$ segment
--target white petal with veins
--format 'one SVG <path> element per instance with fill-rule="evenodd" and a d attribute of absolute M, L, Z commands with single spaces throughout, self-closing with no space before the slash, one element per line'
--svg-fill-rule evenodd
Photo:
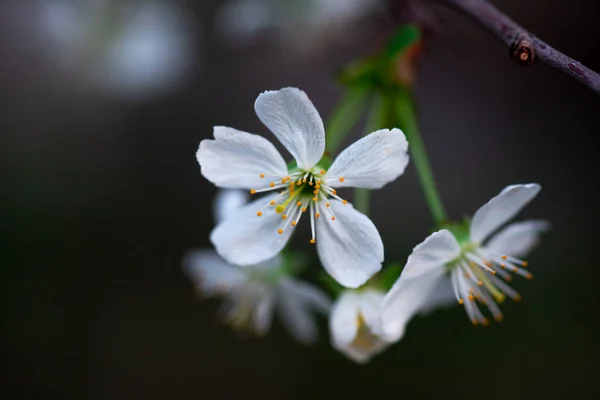
<path fill-rule="evenodd" d="M 230 263 L 243 266 L 257 264 L 275 256 L 283 249 L 292 233 L 292 229 L 287 229 L 278 235 L 277 230 L 281 222 L 281 216 L 272 208 L 265 209 L 261 217 L 257 217 L 257 210 L 270 201 L 271 196 L 265 196 L 246 205 L 219 224 L 215 228 L 211 233 L 210 238 L 218 253 Z"/>
<path fill-rule="evenodd" d="M 200 165 L 202 175 L 217 186 L 228 188 L 250 189 L 262 185 L 272 176 L 281 177 L 287 175 L 287 165 L 282 157 L 273 144 L 263 137 L 231 128 L 218 126 L 214 128 L 214 140 L 205 139 L 201 142 L 197 154 L 197 159 Z M 261 178 L 261 174 L 266 174 L 269 176 Z"/>
<path fill-rule="evenodd" d="M 258 117 L 271 131 L 293 156 L 296 160 L 299 168 L 308 170 L 317 164 L 323 156 L 325 148 L 325 133 L 322 120 L 318 112 L 308 97 L 306 93 L 296 88 L 286 88 L 276 91 L 267 91 L 259 95 L 255 103 L 255 110 Z"/>
<path fill-rule="evenodd" d="M 546 231 L 550 228 L 550 222 L 541 220 L 529 220 L 510 224 L 494 235 L 488 242 L 485 247 L 493 251 L 498 254 L 509 254 L 514 257 L 522 257 L 527 255 L 539 242 L 540 238 L 540 234 Z"/>
<path fill-rule="evenodd" d="M 385 129 L 374 132 L 357 141 L 347 148 L 335 159 L 326 176 L 326 182 L 333 187 L 355 187 L 373 189 L 378 189 L 399 177 L 404 171 L 409 161 L 408 150 L 408 143 L 405 136 L 401 130 L 395 128 L 391 130 Z"/>
<path fill-rule="evenodd" d="M 488 236 L 513 217 L 538 194 L 541 188 L 538 184 L 534 183 L 530 184 L 514 185 L 506 187 L 501 193 L 477 210 L 471 222 L 471 240 L 475 243 L 481 244 Z"/>
<path fill-rule="evenodd" d="M 332 220 L 324 213 L 322 218 L 317 218 L 317 237 L 316 242 L 321 262 L 326 270 L 341 284 L 350 288 L 355 288 L 361 286 L 373 275 L 381 269 L 381 263 L 384 259 L 383 243 L 375 226 L 369 218 L 353 208 L 351 204 L 343 204 L 338 201 L 332 201 L 330 206 L 336 220 Z"/>

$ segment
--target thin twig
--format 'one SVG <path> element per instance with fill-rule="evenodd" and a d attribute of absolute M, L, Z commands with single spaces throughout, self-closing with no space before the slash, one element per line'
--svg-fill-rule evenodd
<path fill-rule="evenodd" d="M 455 7 L 468 15 L 501 40 L 509 46 L 511 58 L 521 65 L 527 66 L 532 64 L 537 59 L 542 61 L 580 82 L 596 93 L 600 95 L 600 75 L 586 66 L 555 49 L 523 28 L 495 7 L 485 0 L 440 0 Z"/>

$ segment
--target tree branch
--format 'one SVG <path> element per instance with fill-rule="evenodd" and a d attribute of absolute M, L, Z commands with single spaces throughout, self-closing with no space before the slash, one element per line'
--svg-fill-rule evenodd
<path fill-rule="evenodd" d="M 580 82 L 596 93 L 600 95 L 600 74 L 592 70 L 547 44 L 523 28 L 495 7 L 485 0 L 440 0 L 455 7 L 475 20 L 483 27 L 509 46 L 511 58 L 519 64 L 525 66 L 531 65 L 536 59 L 540 60 Z"/>

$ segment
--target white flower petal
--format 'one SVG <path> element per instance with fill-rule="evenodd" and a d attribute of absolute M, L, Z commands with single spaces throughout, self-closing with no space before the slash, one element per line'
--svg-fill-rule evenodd
<path fill-rule="evenodd" d="M 322 119 L 305 92 L 295 88 L 286 88 L 276 91 L 267 91 L 259 95 L 255 103 L 255 110 L 258 117 L 272 132 L 293 156 L 296 160 L 299 168 L 304 169 L 311 169 L 322 158 L 325 148 L 325 134 Z"/>
<path fill-rule="evenodd" d="M 334 304 L 331 313 L 329 322 L 332 345 L 337 348 L 344 348 L 350 345 L 355 338 L 358 330 L 357 322 L 358 314 L 360 310 L 361 299 L 359 293 L 354 291 L 345 291 L 337 300 Z"/>
<path fill-rule="evenodd" d="M 326 314 L 330 311 L 332 304 L 331 300 L 324 291 L 313 285 L 297 279 L 288 279 L 281 282 L 285 284 L 285 291 L 302 303 L 304 303 L 314 310 L 324 314 Z"/>
<path fill-rule="evenodd" d="M 210 250 L 197 250 L 189 253 L 184 257 L 183 264 L 184 270 L 189 277 L 195 284 L 204 296 L 208 297 L 213 295 L 217 292 L 227 292 L 243 283 L 246 277 L 242 270 L 229 264 L 214 251 Z"/>
<path fill-rule="evenodd" d="M 433 233 L 422 242 L 414 248 L 412 253 L 409 257 L 401 275 L 405 279 L 413 279 L 437 269 L 456 258 L 460 255 L 461 251 L 460 246 L 452 233 L 445 229 Z"/>
<path fill-rule="evenodd" d="M 304 344 L 309 345 L 315 342 L 318 336 L 318 330 L 312 312 L 312 306 L 303 296 L 303 288 L 298 289 L 299 280 L 285 279 L 280 283 L 278 300 L 279 314 L 282 321 L 290 333 L 295 339 Z"/>
<path fill-rule="evenodd" d="M 249 198 L 247 191 L 232 189 L 224 189 L 218 191 L 214 201 L 214 213 L 216 222 L 221 222 L 232 213 L 239 209 L 248 202 Z"/>
<path fill-rule="evenodd" d="M 474 243 L 481 244 L 486 238 L 503 224 L 513 217 L 538 194 L 541 188 L 539 184 L 524 184 L 522 185 L 514 185 L 506 187 L 502 192 L 480 208 L 476 212 L 471 223 L 470 233 L 471 239 Z"/>
<path fill-rule="evenodd" d="M 496 253 L 502 255 L 506 254 L 518 258 L 525 256 L 538 244 L 541 233 L 547 231 L 550 227 L 550 222 L 542 220 L 531 220 L 511 224 L 507 226 L 492 237 L 484 248 L 491 250 Z"/>
<path fill-rule="evenodd" d="M 328 273 L 344 286 L 351 288 L 355 288 L 360 286 L 381 269 L 381 263 L 384 258 L 383 244 L 377 229 L 368 217 L 354 209 L 350 203 L 344 205 L 336 200 L 329 203 L 336 220 L 331 220 L 326 213 L 316 220 L 316 244 L 321 262 Z"/>
<path fill-rule="evenodd" d="M 450 274 L 446 273 L 439 279 L 419 309 L 419 315 L 426 315 L 438 308 L 444 307 L 457 304 L 456 295 L 451 283 Z"/>
<path fill-rule="evenodd" d="M 377 323 L 381 303 L 384 298 L 384 294 L 378 290 L 366 289 L 358 291 L 348 290 L 341 295 L 335 305 L 330 318 L 330 328 L 333 347 L 354 361 L 360 363 L 364 363 L 383 350 L 389 344 L 373 332 L 373 324 Z"/>
<path fill-rule="evenodd" d="M 289 173 L 285 161 L 272 143 L 263 137 L 231 128 L 218 126 L 213 128 L 215 140 L 206 139 L 201 142 L 197 154 L 197 159 L 200 165 L 202 175 L 217 186 L 235 189 L 254 189 L 268 186 L 270 176 L 283 177 Z M 265 174 L 266 178 L 260 178 L 261 174 Z"/>
<path fill-rule="evenodd" d="M 327 173 L 326 182 L 333 187 L 342 187 L 346 186 L 373 189 L 377 189 L 394 180 L 404 172 L 409 160 L 407 152 L 408 144 L 404 134 L 401 130 L 395 128 L 391 130 L 385 129 L 374 132 L 357 141 L 338 155 Z M 342 183 L 340 177 L 344 178 Z"/>
<path fill-rule="evenodd" d="M 364 319 L 366 325 L 370 328 L 375 327 L 379 322 L 379 315 L 382 303 L 385 297 L 384 293 L 380 291 L 371 289 L 366 289 L 361 292 L 360 301 L 360 311 Z"/>
<path fill-rule="evenodd" d="M 431 270 L 427 273 L 412 279 L 408 279 L 401 276 L 396 282 L 386 296 L 381 307 L 379 324 L 375 327 L 375 331 L 386 341 L 393 342 L 400 340 L 404 334 L 406 326 L 413 316 L 425 309 L 430 308 L 430 304 L 428 301 L 432 295 L 433 291 L 445 275 L 444 269 L 441 265 L 437 270 Z"/>
<path fill-rule="evenodd" d="M 360 348 L 352 346 L 336 349 L 343 353 L 349 358 L 355 362 L 360 364 L 364 364 L 372 359 L 376 355 L 382 352 L 389 344 L 385 341 L 381 340 L 374 336 L 369 336 L 372 341 L 371 347 L 367 348 Z"/>
<path fill-rule="evenodd" d="M 258 301 L 255 305 L 256 309 L 254 311 L 254 325 L 256 332 L 260 334 L 264 334 L 270 329 L 272 321 L 272 317 L 274 308 L 275 300 L 275 293 L 271 290 L 266 289 L 268 288 L 257 288 L 257 290 L 261 290 L 259 298 L 258 296 Z"/>
<path fill-rule="evenodd" d="M 258 264 L 275 256 L 283 249 L 289 239 L 293 229 L 289 225 L 282 234 L 278 234 L 277 230 L 284 225 L 280 215 L 275 212 L 274 207 L 265 208 L 261 217 L 257 217 L 257 211 L 269 202 L 272 196 L 265 196 L 246 205 L 215 227 L 210 236 L 211 241 L 220 255 L 232 264 L 244 266 Z"/>
<path fill-rule="evenodd" d="M 447 230 L 441 230 L 431 235 L 423 242 L 415 247 L 412 253 L 409 257 L 400 277 L 387 294 L 381 308 L 379 325 L 375 329 L 385 340 L 394 341 L 400 340 L 404 334 L 406 325 L 415 314 L 432 307 L 439 300 L 433 295 L 433 291 L 446 274 L 445 264 L 451 261 L 460 255 L 460 247 L 454 236 Z"/>

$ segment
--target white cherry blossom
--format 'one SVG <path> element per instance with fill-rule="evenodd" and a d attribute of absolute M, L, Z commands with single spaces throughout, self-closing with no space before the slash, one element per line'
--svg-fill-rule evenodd
<path fill-rule="evenodd" d="M 376 334 L 374 329 L 378 321 L 379 311 L 385 295 L 382 291 L 371 289 L 363 289 L 359 290 L 348 290 L 342 293 L 334 305 L 330 317 L 330 330 L 332 346 L 357 363 L 365 363 L 385 349 L 389 344 Z"/>
<path fill-rule="evenodd" d="M 252 265 L 273 257 L 283 249 L 295 227 L 306 212 L 310 221 L 312 235 L 309 242 L 316 244 L 323 267 L 340 283 L 347 287 L 355 288 L 363 284 L 380 269 L 384 257 L 383 244 L 376 228 L 369 218 L 355 209 L 338 195 L 337 188 L 354 187 L 377 189 L 394 180 L 403 173 L 408 161 L 406 137 L 399 129 L 382 129 L 365 136 L 341 152 L 328 170 L 318 165 L 325 151 L 325 134 L 322 120 L 312 103 L 304 92 L 295 88 L 287 88 L 276 91 L 268 91 L 260 94 L 255 103 L 255 110 L 259 118 L 273 133 L 295 159 L 295 164 L 289 167 L 271 142 L 260 136 L 225 127 L 214 127 L 214 140 L 202 140 L 197 155 L 202 175 L 219 187 L 248 189 L 253 194 L 276 191 L 254 201 L 231 215 L 212 231 L 211 240 L 219 254 L 234 265 Z"/>
<path fill-rule="evenodd" d="M 200 295 L 204 297 L 223 297 L 224 301 L 221 312 L 225 320 L 237 329 L 248 331 L 260 335 L 266 334 L 270 328 L 275 310 L 291 336 L 305 344 L 311 344 L 318 338 L 318 330 L 314 318 L 314 313 L 328 314 L 331 307 L 331 301 L 322 291 L 310 284 L 292 276 L 289 266 L 283 257 L 279 256 L 253 266 L 243 268 L 229 264 L 213 250 L 195 250 L 187 254 L 184 259 L 184 270 L 195 284 Z M 226 213 L 243 205 L 248 198 L 243 191 L 233 190 L 223 190 L 216 196 L 215 209 L 217 220 Z"/>
<path fill-rule="evenodd" d="M 434 233 L 414 248 L 400 277 L 386 296 L 382 306 L 378 331 L 386 340 L 395 341 L 403 337 L 406 325 L 413 316 L 451 302 L 457 302 L 464 306 L 469 319 L 476 325 L 480 324 L 487 325 L 490 321 L 480 310 L 478 303 L 485 307 L 496 320 L 500 321 L 503 317 L 498 305 L 508 297 L 518 302 L 522 297 L 505 282 L 512 279 L 512 273 L 531 279 L 533 275 L 525 269 L 529 264 L 521 259 L 538 243 L 540 234 L 549 228 L 549 222 L 534 220 L 510 224 L 501 230 L 488 240 L 490 236 L 515 215 L 536 196 L 540 189 L 539 184 L 521 184 L 507 187 L 476 212 L 469 226 L 462 230 L 456 227 L 452 230 L 443 229 Z"/>

